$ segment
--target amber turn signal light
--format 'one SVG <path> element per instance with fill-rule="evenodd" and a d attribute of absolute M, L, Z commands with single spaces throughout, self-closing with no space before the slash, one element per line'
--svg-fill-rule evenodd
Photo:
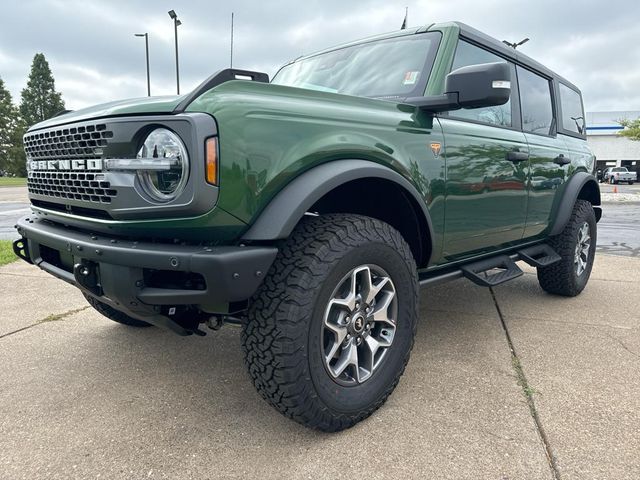
<path fill-rule="evenodd" d="M 206 171 L 206 182 L 213 185 L 217 185 L 218 181 L 218 144 L 217 137 L 211 137 L 206 140 L 205 145 Z"/>

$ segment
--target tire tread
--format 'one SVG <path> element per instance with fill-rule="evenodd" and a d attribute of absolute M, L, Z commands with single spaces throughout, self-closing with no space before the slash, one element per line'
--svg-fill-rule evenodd
<path fill-rule="evenodd" d="M 309 371 L 307 351 L 308 322 L 291 320 L 312 312 L 316 292 L 321 288 L 333 265 L 348 250 L 364 243 L 373 241 L 382 242 L 396 250 L 407 263 L 413 273 L 417 269 L 409 246 L 398 232 L 387 224 L 372 218 L 357 215 L 333 214 L 316 217 L 306 217 L 287 240 L 282 243 L 279 253 L 266 278 L 251 302 L 242 333 L 242 342 L 245 364 L 256 389 L 264 399 L 284 415 L 309 427 L 327 431 L 337 431 L 347 428 L 368 417 L 384 403 L 396 386 L 407 364 L 417 326 L 417 308 L 414 314 L 411 344 L 402 363 L 402 368 L 380 397 L 368 409 L 352 414 L 337 414 L 329 409 L 315 392 Z M 415 300 L 417 306 L 418 287 L 417 275 L 412 275 Z"/>

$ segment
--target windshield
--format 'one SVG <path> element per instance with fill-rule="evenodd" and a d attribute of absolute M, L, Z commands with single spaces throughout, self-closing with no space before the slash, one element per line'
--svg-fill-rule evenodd
<path fill-rule="evenodd" d="M 613 172 L 626 172 L 628 171 L 626 167 L 617 167 L 612 169 Z"/>
<path fill-rule="evenodd" d="M 355 45 L 317 55 L 297 61 L 282 68 L 273 79 L 272 83 L 276 84 L 349 95 L 392 99 L 423 95 L 440 38 L 439 32 L 429 32 L 421 34 L 404 36 Z"/>

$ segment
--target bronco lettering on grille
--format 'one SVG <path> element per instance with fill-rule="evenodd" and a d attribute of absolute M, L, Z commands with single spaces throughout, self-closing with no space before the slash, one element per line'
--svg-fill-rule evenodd
<path fill-rule="evenodd" d="M 55 171 L 64 170 L 87 171 L 101 171 L 103 168 L 103 164 L 101 159 L 72 159 L 70 160 L 48 160 L 30 161 L 29 166 L 30 170 L 41 170 Z"/>

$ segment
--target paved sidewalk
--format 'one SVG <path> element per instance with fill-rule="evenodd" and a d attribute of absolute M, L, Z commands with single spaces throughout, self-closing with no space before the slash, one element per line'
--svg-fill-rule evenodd
<path fill-rule="evenodd" d="M 255 393 L 244 371 L 239 345 L 239 330 L 231 326 L 202 338 L 182 338 L 156 328 L 134 330 L 113 323 L 91 310 L 76 290 L 21 262 L 0 268 L 0 472 L 2 478 L 377 478 L 484 478 L 499 479 L 640 478 L 639 442 L 640 410 L 640 259 L 599 255 L 588 290 L 576 299 L 557 298 L 542 293 L 532 272 L 491 292 L 463 280 L 425 290 L 422 295 L 421 322 L 411 362 L 398 388 L 381 410 L 354 428 L 338 434 L 323 434 L 305 429 L 277 414 Z M 505 329 L 510 335 L 515 354 L 511 352 Z"/>

